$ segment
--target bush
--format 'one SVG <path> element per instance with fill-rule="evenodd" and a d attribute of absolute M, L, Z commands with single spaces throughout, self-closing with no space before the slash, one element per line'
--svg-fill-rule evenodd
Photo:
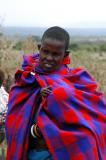
<path fill-rule="evenodd" d="M 13 47 L 13 49 L 20 50 L 22 50 L 22 42 L 20 41 L 16 43 Z"/>
<path fill-rule="evenodd" d="M 100 45 L 100 51 L 106 52 L 106 45 L 105 44 L 101 44 L 103 45 Z"/>
<path fill-rule="evenodd" d="M 75 51 L 79 49 L 79 45 L 75 43 L 72 43 L 69 47 L 69 49 Z"/>

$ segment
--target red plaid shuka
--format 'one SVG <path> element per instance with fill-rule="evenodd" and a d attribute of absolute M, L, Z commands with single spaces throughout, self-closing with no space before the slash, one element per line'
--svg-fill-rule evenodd
<path fill-rule="evenodd" d="M 102 94 L 96 91 L 97 86 L 94 80 L 85 70 L 81 69 L 70 69 L 65 65 L 65 61 L 60 70 L 57 71 L 50 74 L 46 74 L 37 67 L 39 59 L 38 55 L 34 55 L 32 56 L 26 57 L 23 65 L 24 71 L 19 71 L 15 74 L 17 79 L 16 83 L 12 88 L 10 93 L 10 97 L 6 122 L 6 132 L 8 145 L 7 152 L 7 160 L 27 160 L 28 147 L 29 143 L 29 134 L 32 121 L 34 115 L 34 111 L 37 105 L 37 102 L 39 98 L 39 92 L 41 88 L 51 84 L 52 87 L 52 93 L 46 98 L 42 101 L 37 113 L 37 122 L 40 128 L 46 142 L 49 150 L 52 155 L 54 160 L 106 160 L 106 102 Z M 34 71 L 35 69 L 35 74 L 30 71 Z"/>

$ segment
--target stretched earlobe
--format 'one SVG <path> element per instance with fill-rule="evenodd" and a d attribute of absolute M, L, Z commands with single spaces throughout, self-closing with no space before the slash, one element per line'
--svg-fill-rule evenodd
<path fill-rule="evenodd" d="M 69 51 L 64 57 L 62 64 L 70 64 L 71 62 L 70 56 L 69 55 Z"/>

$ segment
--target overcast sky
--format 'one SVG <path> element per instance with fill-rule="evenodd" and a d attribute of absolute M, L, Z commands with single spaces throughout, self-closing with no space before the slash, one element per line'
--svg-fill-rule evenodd
<path fill-rule="evenodd" d="M 64 27 L 106 27 L 106 0 L 0 0 L 0 24 L 2 24 L 5 26 L 31 26 L 38 27 L 36 26 L 44 27 L 48 27 L 54 25 L 58 25 Z"/>

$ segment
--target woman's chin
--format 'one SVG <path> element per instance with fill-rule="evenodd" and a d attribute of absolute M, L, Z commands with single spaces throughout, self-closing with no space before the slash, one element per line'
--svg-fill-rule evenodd
<path fill-rule="evenodd" d="M 44 69 L 42 70 L 48 73 L 55 71 L 51 68 L 43 68 L 45 67 L 41 68 Z"/>

